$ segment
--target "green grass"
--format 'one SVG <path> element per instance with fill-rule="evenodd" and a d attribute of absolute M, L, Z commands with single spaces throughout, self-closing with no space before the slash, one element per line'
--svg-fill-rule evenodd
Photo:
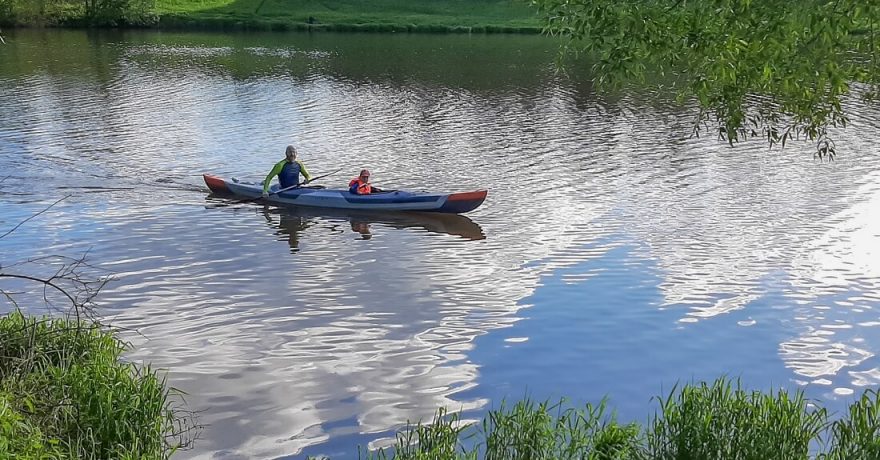
<path fill-rule="evenodd" d="M 107 0 L 109 4 L 118 5 L 89 16 L 81 0 L 0 0 L 0 25 L 123 26 L 158 26 L 162 28 L 204 29 L 309 30 L 392 32 L 475 32 L 482 33 L 501 32 L 536 33 L 541 31 L 541 22 L 529 0 L 239 0 Z"/>
<path fill-rule="evenodd" d="M 0 458 L 35 459 L 49 458 L 66 459 L 166 459 L 181 443 L 178 433 L 187 431 L 187 419 L 180 417 L 165 381 L 149 368 L 120 361 L 126 346 L 110 332 L 95 324 L 61 319 L 29 317 L 16 312 L 0 318 Z"/>
<path fill-rule="evenodd" d="M 827 415 L 824 409 L 809 409 L 803 394 L 799 392 L 793 394 L 780 390 L 767 393 L 749 392 L 724 380 L 720 380 L 711 385 L 705 383 L 684 387 L 660 402 L 661 407 L 648 432 L 648 457 L 653 459 L 710 458 L 729 458 L 779 460 L 808 459 L 811 442 L 819 438 L 827 426 Z"/>
<path fill-rule="evenodd" d="M 463 425 L 459 414 L 439 413 L 431 423 L 411 425 L 399 433 L 394 445 L 386 449 L 362 453 L 361 458 L 372 460 L 447 460 L 457 459 L 518 460 L 562 459 L 615 460 L 792 460 L 805 459 L 828 460 L 864 460 L 880 458 L 880 397 L 876 391 L 868 390 L 850 406 L 848 413 L 832 423 L 826 410 L 809 403 L 800 391 L 792 393 L 782 390 L 766 392 L 745 391 L 738 382 L 721 379 L 714 382 L 686 385 L 657 400 L 660 406 L 652 421 L 646 426 L 618 423 L 604 402 L 581 409 L 568 407 L 563 404 L 536 403 L 528 400 L 489 412 L 481 423 Z"/>
<path fill-rule="evenodd" d="M 832 442 L 826 460 L 859 460 L 880 459 L 880 393 L 873 391 L 864 393 L 858 401 L 850 406 L 847 416 L 836 421 L 831 427 L 831 436 Z"/>
<path fill-rule="evenodd" d="M 386 31 L 424 31 L 428 32 L 469 31 L 536 32 L 541 28 L 536 12 L 526 0 L 330 0 L 322 1 L 300 0 L 157 0 L 155 9 L 163 25 L 241 26 L 257 28 Z"/>

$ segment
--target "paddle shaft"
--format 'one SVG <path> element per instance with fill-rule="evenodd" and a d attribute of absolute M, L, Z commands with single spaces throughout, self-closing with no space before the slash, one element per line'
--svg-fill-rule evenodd
<path fill-rule="evenodd" d="M 324 178 L 342 171 L 343 167 L 339 169 L 330 173 L 319 176 L 309 180 L 308 182 L 312 182 L 316 180 Z M 305 182 L 301 183 L 296 186 L 297 187 L 305 183 Z M 279 190 L 279 191 L 274 193 L 276 193 L 281 191 L 283 190 Z"/>

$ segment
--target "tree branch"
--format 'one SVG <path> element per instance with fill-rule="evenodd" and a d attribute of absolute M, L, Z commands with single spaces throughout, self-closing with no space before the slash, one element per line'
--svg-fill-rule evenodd
<path fill-rule="evenodd" d="M 19 309 L 19 305 L 18 304 L 12 296 L 12 295 L 4 290 L 0 289 L 0 294 L 4 294 L 3 295 L 12 305 L 15 309 Z"/>
<path fill-rule="evenodd" d="M 25 223 L 34 218 L 47 211 L 54 206 L 60 202 L 70 197 L 72 195 L 68 195 L 59 199 L 44 209 L 31 216 L 24 220 L 8 231 L 2 235 L 0 235 L 0 239 L 5 237 L 12 233 Z"/>
<path fill-rule="evenodd" d="M 27 275 L 12 274 L 6 273 L 0 273 L 0 278 L 12 278 L 28 280 L 43 284 L 45 286 L 51 287 L 60 292 L 71 301 L 74 307 L 78 307 L 79 305 L 76 299 L 72 296 L 64 289 L 53 282 L 52 279 L 43 279 Z"/>

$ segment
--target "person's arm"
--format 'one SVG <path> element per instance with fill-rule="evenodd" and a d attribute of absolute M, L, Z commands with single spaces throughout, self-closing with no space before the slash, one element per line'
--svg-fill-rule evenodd
<path fill-rule="evenodd" d="M 306 180 L 306 184 L 307 183 L 311 181 L 311 176 L 306 167 L 302 161 L 297 160 L 298 163 L 300 167 L 300 171 Z"/>
<path fill-rule="evenodd" d="M 349 192 L 353 194 L 359 194 L 358 192 L 358 188 L 359 184 L 357 180 L 354 180 L 350 182 L 349 187 Z"/>
<path fill-rule="evenodd" d="M 263 194 L 267 194 L 270 185 L 272 180 L 275 176 L 279 175 L 283 168 L 286 161 L 287 160 L 283 160 L 275 164 L 275 165 L 267 176 L 263 183 Z"/>

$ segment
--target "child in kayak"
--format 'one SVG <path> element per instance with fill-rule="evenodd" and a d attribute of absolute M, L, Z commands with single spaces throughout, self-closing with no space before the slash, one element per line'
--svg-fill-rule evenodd
<path fill-rule="evenodd" d="M 271 181 L 277 175 L 281 188 L 291 187 L 300 184 L 299 177 L 301 173 L 305 179 L 304 184 L 308 184 L 311 180 L 311 176 L 302 162 L 297 159 L 297 152 L 294 146 L 288 145 L 285 152 L 285 159 L 276 163 L 264 181 L 262 197 L 264 198 L 268 197 L 268 192 Z"/>
<path fill-rule="evenodd" d="M 384 192 L 380 189 L 370 184 L 370 171 L 364 168 L 360 173 L 359 177 L 351 180 L 349 184 L 349 189 L 350 193 L 361 195 Z"/>

